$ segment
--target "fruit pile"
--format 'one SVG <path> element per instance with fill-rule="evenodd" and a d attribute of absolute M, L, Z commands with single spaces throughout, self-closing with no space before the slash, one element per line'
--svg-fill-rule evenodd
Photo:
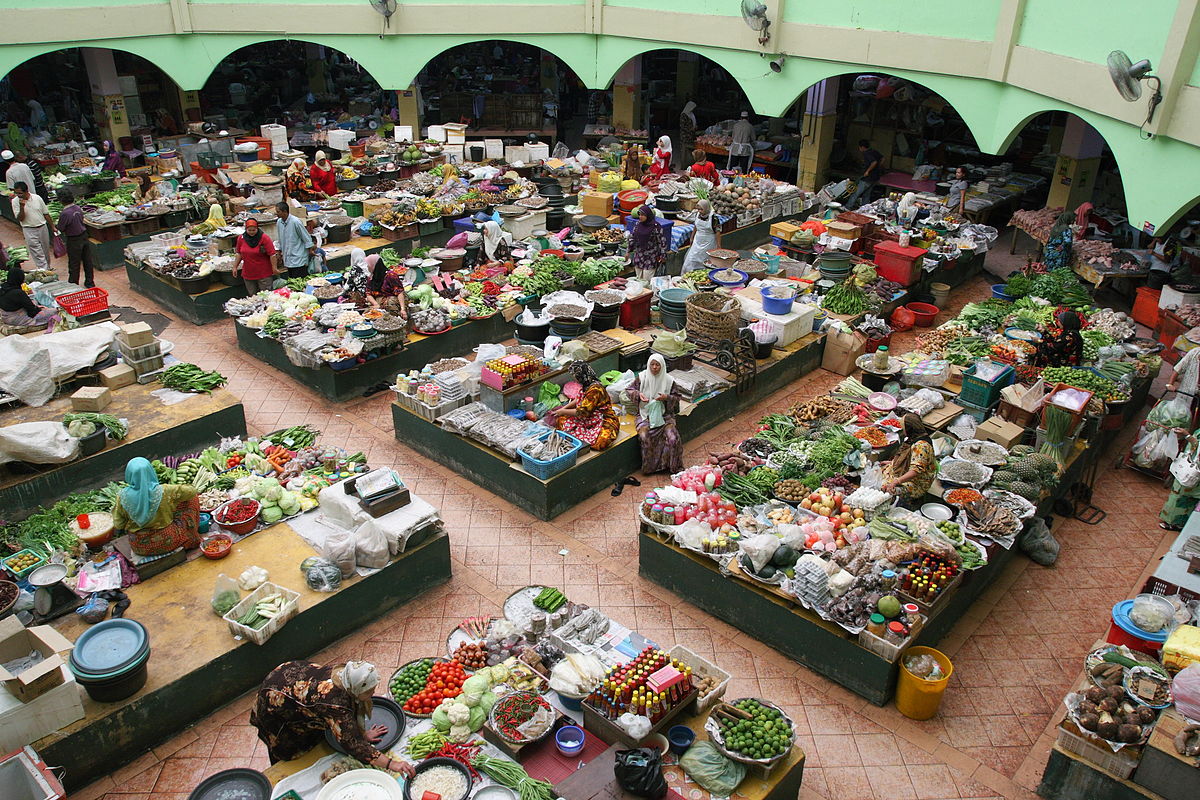
<path fill-rule="evenodd" d="M 409 697 L 402 707 L 405 712 L 416 715 L 430 715 L 441 703 L 443 699 L 457 697 L 461 692 L 461 687 L 467 676 L 463 667 L 458 661 L 433 663 L 421 688 Z M 393 695 L 399 701 L 394 688 Z"/>
<path fill-rule="evenodd" d="M 412 697 L 424 688 L 434 664 L 434 659 L 426 658 L 409 663 L 395 673 L 390 681 L 390 688 L 393 699 L 398 703 L 405 704 Z"/>
<path fill-rule="evenodd" d="M 1052 489 L 1058 481 L 1058 466 L 1053 457 L 1042 453 L 1033 452 L 1033 448 L 1026 445 L 1017 445 L 1010 449 L 1010 457 L 1006 465 L 994 472 L 989 486 L 1009 491 L 1035 503 L 1042 495 L 1044 490 Z"/>
<path fill-rule="evenodd" d="M 738 711 L 718 716 L 719 726 L 725 748 L 748 758 L 764 760 L 771 759 L 788 751 L 792 741 L 792 727 L 780 711 L 748 698 L 736 702 L 731 706 Z"/>
<path fill-rule="evenodd" d="M 468 668 L 477 669 L 487 666 L 488 652 L 487 644 L 468 642 L 460 645 L 453 653 L 453 659 Z"/>
<path fill-rule="evenodd" d="M 862 509 L 856 509 L 845 503 L 845 495 L 841 492 L 825 487 L 820 487 L 802 500 L 800 506 L 815 513 L 829 518 L 834 524 L 835 530 L 846 528 L 854 528 L 864 526 L 866 522 Z"/>

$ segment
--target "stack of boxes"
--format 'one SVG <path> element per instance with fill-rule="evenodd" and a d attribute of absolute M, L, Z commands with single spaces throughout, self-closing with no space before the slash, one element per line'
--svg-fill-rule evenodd
<path fill-rule="evenodd" d="M 145 323 L 134 323 L 120 326 L 117 341 L 123 365 L 132 370 L 133 378 L 137 383 L 148 383 L 154 381 L 157 373 L 162 370 L 164 365 L 164 355 L 161 350 L 161 343 L 154 335 L 149 325 Z"/>

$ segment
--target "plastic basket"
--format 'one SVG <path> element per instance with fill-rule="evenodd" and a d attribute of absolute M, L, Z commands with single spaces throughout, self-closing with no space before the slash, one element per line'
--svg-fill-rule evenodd
<path fill-rule="evenodd" d="M 569 469 L 575 465 L 579 453 L 582 447 L 582 442 L 569 434 L 559 431 L 558 434 L 565 437 L 574 445 L 569 452 L 550 461 L 541 461 L 533 458 L 521 449 L 518 452 L 523 468 L 532 475 L 541 480 L 546 480 Z M 552 431 L 538 437 L 538 442 L 543 441 L 556 432 Z"/>
<path fill-rule="evenodd" d="M 1010 366 L 1006 366 L 994 380 L 988 381 L 974 374 L 978 365 L 972 365 L 962 376 L 962 388 L 959 395 L 960 400 L 981 407 L 990 407 L 996 404 L 1000 399 L 1001 390 L 1012 383 L 1015 375 L 1014 369 Z"/>
<path fill-rule="evenodd" d="M 731 678 L 730 674 L 681 645 L 677 645 L 669 651 L 669 656 L 682 662 L 692 668 L 693 675 L 702 678 L 713 677 L 718 679 L 718 685 L 707 694 L 696 698 L 695 702 L 697 715 L 702 714 L 719 702 L 726 692 Z"/>
<path fill-rule="evenodd" d="M 233 634 L 244 638 L 261 646 L 288 621 L 297 615 L 299 610 L 299 593 L 266 581 L 244 598 L 223 617 Z M 282 611 L 257 630 L 241 624 L 236 621 L 246 615 L 259 600 L 277 592 L 284 596 L 285 602 Z"/>
<path fill-rule="evenodd" d="M 926 617 L 918 614 L 916 620 L 912 625 L 908 636 L 897 645 L 885 638 L 877 636 L 865 628 L 858 634 L 858 643 L 865 649 L 884 659 L 890 663 L 896 662 L 904 650 L 915 643 L 916 639 L 923 627 Z"/>
<path fill-rule="evenodd" d="M 59 306 L 74 317 L 79 317 L 97 313 L 107 310 L 109 306 L 108 299 L 108 294 L 104 289 L 97 287 L 84 289 L 80 291 L 58 296 L 56 300 Z"/>

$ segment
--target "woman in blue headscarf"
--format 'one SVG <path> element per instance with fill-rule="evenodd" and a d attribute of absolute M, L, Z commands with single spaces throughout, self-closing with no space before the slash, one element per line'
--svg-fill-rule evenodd
<path fill-rule="evenodd" d="M 122 489 L 113 508 L 114 526 L 118 534 L 128 534 L 131 549 L 136 555 L 153 556 L 168 553 L 180 547 L 191 549 L 199 546 L 199 503 L 197 490 L 189 485 L 162 485 L 151 463 L 146 458 L 138 457 L 128 461 L 125 473 L 126 488 Z"/>

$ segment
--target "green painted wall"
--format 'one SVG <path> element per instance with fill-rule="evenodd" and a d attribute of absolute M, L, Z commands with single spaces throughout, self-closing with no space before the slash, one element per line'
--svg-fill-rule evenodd
<path fill-rule="evenodd" d="M 1026 0 L 1025 20 L 1017 44 L 1094 63 L 1104 63 L 1109 53 L 1116 49 L 1124 50 L 1134 60 L 1147 57 L 1156 64 L 1161 57 L 1177 4 L 1175 0 L 1140 0 L 1136 3 L 1109 2 L 1098 3 L 1087 0 Z"/>
<path fill-rule="evenodd" d="M 853 3 L 824 0 L 788 0 L 784 12 L 785 22 L 885 31 L 893 31 L 974 40 L 992 40 L 1002 0 L 918 0 L 911 2 L 892 0 L 857 0 Z M 1069 0 L 1050 0 L 1062 3 Z"/>

